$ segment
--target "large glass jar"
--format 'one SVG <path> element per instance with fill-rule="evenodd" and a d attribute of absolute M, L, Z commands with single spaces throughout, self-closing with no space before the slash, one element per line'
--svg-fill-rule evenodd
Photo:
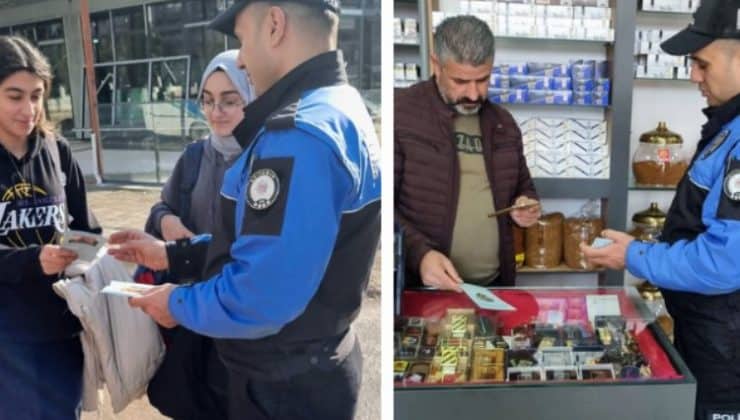
<path fill-rule="evenodd" d="M 657 242 L 659 236 L 663 229 L 666 218 L 666 214 L 661 210 L 656 202 L 652 202 L 648 209 L 635 213 L 632 218 L 634 228 L 630 233 L 631 235 L 644 242 Z"/>
<path fill-rule="evenodd" d="M 633 157 L 633 171 L 637 185 L 658 186 L 676 186 L 688 168 L 688 163 L 682 149 L 683 140 L 680 135 L 668 130 L 665 122 L 660 122 L 656 129 L 641 135 L 639 145 Z"/>

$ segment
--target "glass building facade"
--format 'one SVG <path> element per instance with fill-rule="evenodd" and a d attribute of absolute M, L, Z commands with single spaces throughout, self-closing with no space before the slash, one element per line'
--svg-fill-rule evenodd
<path fill-rule="evenodd" d="M 234 0 L 189 0 L 126 2 L 126 7 L 118 7 L 115 0 L 92 1 L 90 14 L 103 161 L 105 180 L 133 182 L 164 182 L 185 144 L 207 133 L 207 126 L 196 102 L 203 70 L 212 57 L 228 48 L 237 48 L 236 41 L 207 28 L 208 23 Z M 81 39 L 79 24 L 74 28 L 64 28 L 79 17 L 70 15 L 56 19 L 0 28 L 0 34 L 22 35 L 36 44 L 48 57 L 54 69 L 55 78 L 48 107 L 48 115 L 59 131 L 72 140 L 89 141 L 89 122 L 81 52 L 74 51 L 76 45 L 68 45 L 65 36 L 75 44 Z M 339 36 L 339 46 L 347 59 L 350 83 L 359 89 L 368 100 L 368 106 L 373 111 L 379 110 L 380 73 L 380 0 L 347 0 L 342 2 Z M 76 57 L 67 57 L 72 52 L 77 53 Z"/>

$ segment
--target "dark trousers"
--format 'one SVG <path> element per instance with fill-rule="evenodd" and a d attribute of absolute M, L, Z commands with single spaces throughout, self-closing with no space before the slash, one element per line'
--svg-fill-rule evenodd
<path fill-rule="evenodd" d="M 81 408 L 83 353 L 79 337 L 65 340 L 48 342 L 24 343 L 9 341 L 0 341 L 0 420 L 79 420 Z"/>
<path fill-rule="evenodd" d="M 688 318 L 676 318 L 675 323 L 675 329 L 674 334 L 676 347 L 697 381 L 697 393 L 695 415 L 695 420 L 740 420 L 740 336 L 734 331 L 728 329 L 728 323 Z"/>
<path fill-rule="evenodd" d="M 184 328 L 178 327 L 167 331 L 164 335 L 168 348 L 163 362 L 149 384 L 147 392 L 151 404 L 163 414 L 178 420 L 221 420 L 226 418 L 228 409 L 226 398 L 228 384 L 226 368 L 218 356 L 213 339 L 199 335 Z"/>
<path fill-rule="evenodd" d="M 315 368 L 284 380 L 270 380 L 250 378 L 245 374 L 229 371 L 229 386 L 230 420 L 251 420 L 255 419 L 274 420 L 299 420 L 303 419 L 340 420 L 353 420 L 355 413 L 359 388 L 362 381 L 362 356 L 358 341 L 351 352 L 343 361 L 329 369 Z"/>

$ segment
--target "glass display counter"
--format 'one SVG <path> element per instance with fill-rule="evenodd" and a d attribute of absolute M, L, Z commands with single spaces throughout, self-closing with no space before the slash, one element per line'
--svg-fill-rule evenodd
<path fill-rule="evenodd" d="M 692 419 L 694 410 L 695 380 L 634 290 L 618 288 L 594 289 L 492 289 L 494 295 L 514 308 L 509 311 L 482 310 L 465 294 L 425 290 L 405 290 L 402 295 L 400 316 L 395 319 L 394 348 L 395 419 L 445 419 L 474 418 L 530 419 Z"/>

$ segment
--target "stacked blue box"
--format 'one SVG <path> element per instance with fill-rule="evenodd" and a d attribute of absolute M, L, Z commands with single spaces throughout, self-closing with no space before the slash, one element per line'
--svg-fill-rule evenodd
<path fill-rule="evenodd" d="M 492 88 L 507 89 L 511 87 L 510 82 L 510 77 L 507 73 L 506 75 L 500 74 L 495 74 L 495 73 L 491 75 L 490 86 Z"/>
<path fill-rule="evenodd" d="M 608 63 L 604 61 L 586 60 L 579 60 L 572 63 L 573 88 L 574 94 L 573 99 L 573 103 L 577 105 L 596 106 L 608 106 L 610 98 L 610 81 L 608 78 Z"/>
<path fill-rule="evenodd" d="M 526 64 L 502 64 L 493 67 L 492 74 L 505 75 L 524 75 L 528 74 L 528 70 Z"/>
<path fill-rule="evenodd" d="M 528 91 L 520 89 L 511 89 L 489 88 L 488 92 L 489 100 L 493 103 L 528 103 Z"/>
<path fill-rule="evenodd" d="M 528 93 L 528 103 L 535 104 L 548 104 L 569 105 L 573 103 L 573 90 L 530 90 Z"/>
<path fill-rule="evenodd" d="M 573 104 L 579 105 L 594 106 L 609 106 L 609 92 L 585 91 L 573 91 Z"/>
<path fill-rule="evenodd" d="M 489 90 L 489 99 L 495 103 L 521 103 L 544 104 L 572 104 L 596 106 L 608 106 L 611 81 L 608 77 L 608 65 L 607 61 L 583 60 L 577 60 L 567 64 L 540 62 L 529 62 L 525 64 L 502 64 L 493 68 Z"/>
<path fill-rule="evenodd" d="M 573 85 L 572 78 L 568 77 L 551 77 L 551 89 L 556 90 L 573 90 Z"/>
<path fill-rule="evenodd" d="M 606 78 L 600 78 L 596 79 L 583 79 L 573 80 L 572 89 L 575 91 L 585 91 L 610 92 L 610 79 Z"/>
<path fill-rule="evenodd" d="M 534 62 L 530 62 L 526 64 L 529 74 L 534 75 L 546 76 L 551 77 L 571 77 L 571 67 L 569 64 L 549 63 Z"/>
<path fill-rule="evenodd" d="M 511 88 L 517 89 L 534 90 L 540 90 L 551 89 L 551 82 L 550 78 L 542 76 L 522 75 L 515 76 L 510 76 L 510 84 Z"/>

